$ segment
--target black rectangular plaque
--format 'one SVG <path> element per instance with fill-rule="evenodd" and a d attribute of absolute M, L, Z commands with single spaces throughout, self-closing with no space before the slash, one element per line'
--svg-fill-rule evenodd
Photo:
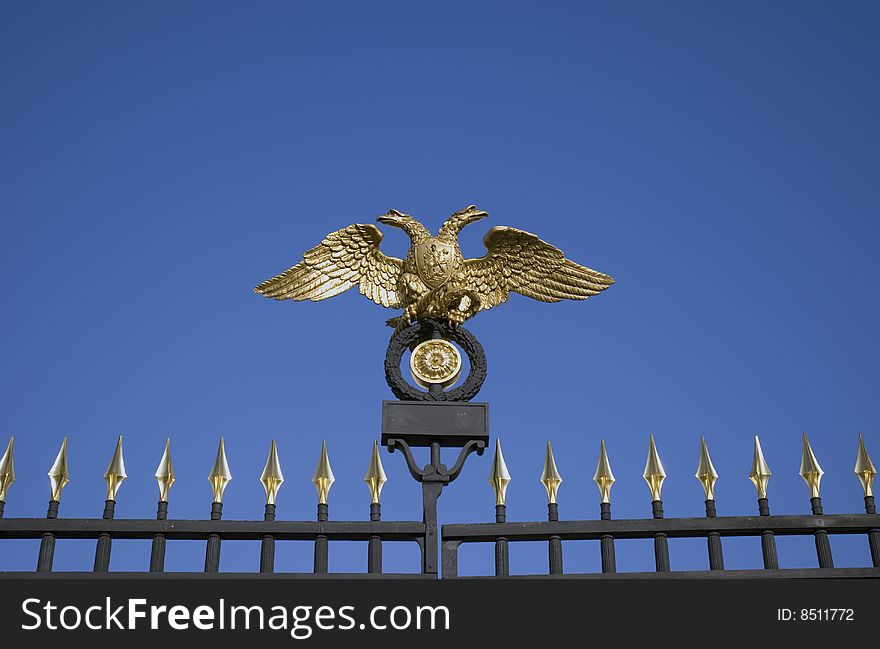
<path fill-rule="evenodd" d="M 433 442 L 439 442 L 442 446 L 453 447 L 461 447 L 471 440 L 483 440 L 487 445 L 489 440 L 488 417 L 488 403 L 412 401 L 382 401 L 382 431 L 381 444 L 386 445 L 389 438 L 403 439 L 411 446 L 429 446 Z"/>

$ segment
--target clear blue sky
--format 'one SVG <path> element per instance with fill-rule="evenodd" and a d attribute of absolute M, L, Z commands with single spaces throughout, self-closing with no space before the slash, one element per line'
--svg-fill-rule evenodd
<path fill-rule="evenodd" d="M 253 295 L 252 286 L 289 266 L 328 232 L 397 208 L 435 228 L 452 212 L 474 202 L 492 215 L 461 235 L 465 256 L 481 256 L 483 233 L 504 223 L 537 233 L 576 261 L 611 274 L 618 283 L 586 303 L 541 304 L 519 296 L 470 322 L 488 353 L 490 375 L 478 399 L 490 402 L 492 436 L 500 436 L 513 481 L 508 492 L 509 520 L 544 520 L 547 511 L 540 476 L 545 441 L 552 440 L 561 474 L 560 513 L 566 520 L 598 517 L 598 492 L 591 479 L 603 437 L 618 481 L 611 494 L 616 518 L 649 517 L 650 496 L 642 477 L 650 432 L 655 436 L 668 476 L 663 493 L 667 516 L 703 515 L 703 494 L 695 478 L 700 435 L 705 435 L 718 473 L 717 500 L 720 515 L 755 514 L 755 491 L 748 479 L 754 434 L 760 434 L 771 470 L 770 499 L 775 513 L 809 513 L 809 493 L 798 474 L 801 434 L 806 431 L 825 472 L 822 493 L 827 513 L 863 512 L 860 488 L 853 474 L 858 430 L 880 461 L 877 306 L 880 145 L 880 8 L 871 2 L 414 3 L 4 2 L 0 11 L 0 445 L 15 434 L 17 481 L 8 494 L 7 517 L 42 517 L 49 497 L 47 473 L 63 436 L 69 435 L 72 481 L 62 495 L 61 516 L 99 517 L 103 508 L 103 478 L 117 435 L 123 434 L 128 477 L 119 494 L 119 517 L 154 517 L 157 492 L 153 475 L 168 435 L 179 482 L 171 489 L 171 516 L 204 519 L 210 512 L 209 472 L 220 434 L 225 436 L 233 480 L 225 495 L 225 518 L 261 518 L 264 498 L 258 479 L 272 439 L 277 439 L 286 481 L 279 498 L 279 518 L 312 520 L 316 498 L 310 479 L 325 437 L 337 480 L 330 494 L 331 519 L 366 520 L 370 501 L 362 479 L 380 423 L 380 401 L 391 397 L 381 370 L 392 315 L 352 292 L 322 303 L 278 303 Z M 440 502 L 443 522 L 492 521 L 489 454 L 473 458 Z M 384 519 L 420 520 L 420 493 L 399 456 L 382 453 L 389 481 L 383 493 Z M 91 570 L 94 541 L 58 542 L 56 569 Z M 673 569 L 707 568 L 704 540 L 670 542 Z M 112 570 L 147 570 L 148 542 L 116 542 Z M 202 570 L 205 543 L 183 542 L 169 546 L 168 569 Z M 222 570 L 257 570 L 257 542 L 224 544 Z M 758 539 L 724 540 L 728 568 L 760 566 Z M 813 540 L 779 538 L 782 566 L 815 566 Z M 651 542 L 618 543 L 620 570 L 653 569 Z M 4 542 L 0 569 L 33 569 L 37 542 Z M 832 538 L 836 565 L 869 565 L 867 540 Z M 331 571 L 364 571 L 366 546 L 331 545 Z M 546 571 L 546 546 L 512 547 L 512 572 Z M 594 543 L 566 544 L 567 570 L 599 570 L 599 549 Z M 279 547 L 278 570 L 311 570 L 310 543 Z M 462 574 L 491 572 L 492 547 L 464 548 Z M 386 570 L 417 570 L 415 545 L 385 549 Z M 404 254 L 404 234 L 390 230 L 383 245 L 390 254 Z"/>

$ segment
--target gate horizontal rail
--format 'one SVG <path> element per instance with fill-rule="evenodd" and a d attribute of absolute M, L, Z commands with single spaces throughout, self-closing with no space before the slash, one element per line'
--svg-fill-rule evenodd
<path fill-rule="evenodd" d="M 458 577 L 458 550 L 462 543 L 496 543 L 496 576 L 507 576 L 508 569 L 507 542 L 544 541 L 556 545 L 558 569 L 551 575 L 534 575 L 558 577 L 561 573 L 561 540 L 600 540 L 603 545 L 603 573 L 569 576 L 597 576 L 616 574 L 613 557 L 613 541 L 627 539 L 738 537 L 751 536 L 764 538 L 767 534 L 811 536 L 818 534 L 865 534 L 867 543 L 875 545 L 880 525 L 880 514 L 847 514 L 843 515 L 790 515 L 641 519 L 451 524 L 442 526 L 442 565 L 444 578 Z M 690 575 L 720 577 L 728 573 L 742 573 L 737 576 L 772 576 L 777 572 L 794 577 L 790 570 L 775 570 L 775 566 L 757 571 L 689 571 Z M 823 566 L 815 576 L 844 576 L 851 575 L 880 577 L 880 569 L 876 567 L 861 569 L 838 569 Z M 671 576 L 676 574 L 659 566 L 656 573 L 621 573 L 626 576 Z M 606 561 L 610 546 L 611 561 Z"/>
<path fill-rule="evenodd" d="M 206 540 L 209 536 L 217 535 L 223 540 L 260 540 L 267 535 L 277 540 L 295 540 L 314 541 L 320 535 L 332 541 L 368 541 L 377 535 L 383 541 L 422 541 L 425 534 L 425 524 L 420 522 L 312 521 L 268 521 L 227 520 L 209 521 L 204 520 L 48 519 L 0 519 L 0 539 L 38 539 L 48 532 L 60 539 L 96 539 L 102 534 L 109 534 L 115 539 L 151 539 L 158 533 L 169 539 L 186 540 Z"/>

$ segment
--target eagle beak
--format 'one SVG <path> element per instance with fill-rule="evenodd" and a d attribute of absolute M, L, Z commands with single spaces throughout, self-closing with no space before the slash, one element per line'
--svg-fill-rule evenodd
<path fill-rule="evenodd" d="M 468 214 L 467 219 L 468 223 L 473 223 L 477 221 L 481 220 L 489 216 L 488 212 L 480 210 L 475 210 Z"/>

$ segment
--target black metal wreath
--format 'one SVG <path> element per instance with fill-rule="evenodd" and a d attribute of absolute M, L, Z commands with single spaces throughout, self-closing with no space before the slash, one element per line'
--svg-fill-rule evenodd
<path fill-rule="evenodd" d="M 421 320 L 400 331 L 394 333 L 389 343 L 385 360 L 385 368 L 386 380 L 394 395 L 401 400 L 430 401 L 470 401 L 479 391 L 487 375 L 487 364 L 483 347 L 472 333 L 460 326 L 454 327 L 444 322 L 436 320 Z M 403 377 L 400 365 L 403 355 L 407 349 L 411 350 L 419 343 L 434 337 L 435 331 L 443 338 L 457 343 L 468 356 L 470 367 L 469 375 L 460 386 L 448 391 L 438 391 L 434 393 L 418 389 L 407 382 Z"/>

